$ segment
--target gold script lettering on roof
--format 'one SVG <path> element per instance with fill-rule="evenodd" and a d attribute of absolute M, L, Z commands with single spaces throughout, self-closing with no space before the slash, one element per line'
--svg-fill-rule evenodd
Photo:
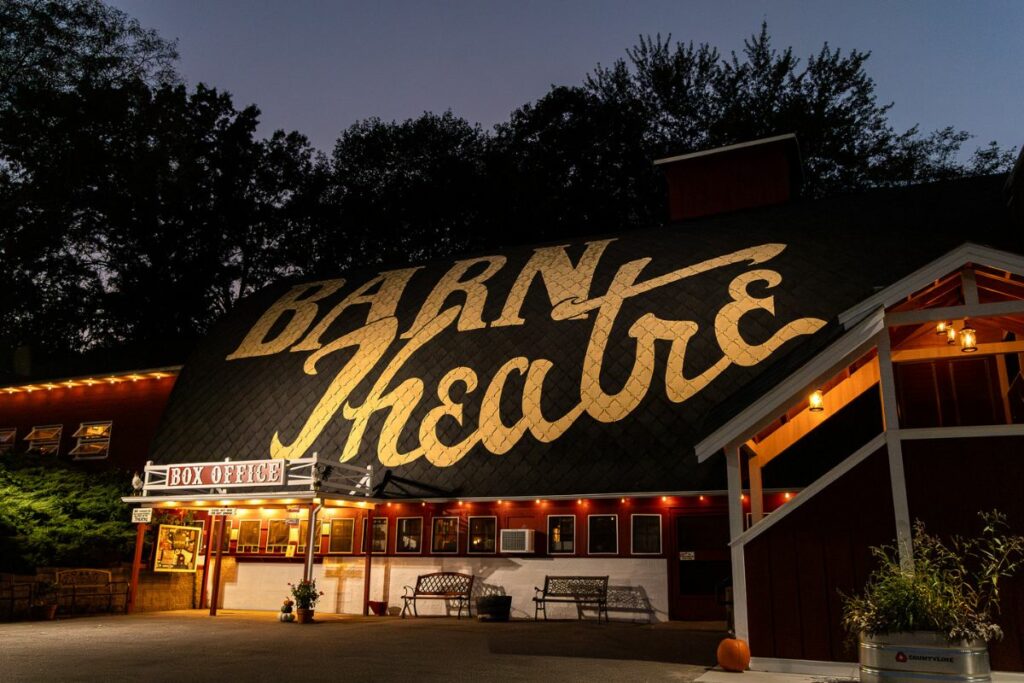
<path fill-rule="evenodd" d="M 306 375 L 317 375 L 320 360 L 344 350 L 348 359 L 333 378 L 293 439 L 287 443 L 279 431 L 270 438 L 269 450 L 272 458 L 298 459 L 306 455 L 330 421 L 344 419 L 350 427 L 338 457 L 343 463 L 357 457 L 372 417 L 383 410 L 385 416 L 376 447 L 377 459 L 388 468 L 424 458 L 440 468 L 456 464 L 478 445 L 497 456 L 508 452 L 527 435 L 543 443 L 557 440 L 584 414 L 601 423 L 618 422 L 636 410 L 654 383 L 656 353 L 668 346 L 663 382 L 666 398 L 680 404 L 699 393 L 731 366 L 752 367 L 764 361 L 789 340 L 821 330 L 826 321 L 809 317 L 782 322 L 765 342 L 749 345 L 739 330 L 742 318 L 754 310 L 775 316 L 775 301 L 769 291 L 781 285 L 782 277 L 776 270 L 755 267 L 774 259 L 787 247 L 782 244 L 763 244 L 716 257 L 645 280 L 642 275 L 652 258 L 638 259 L 621 264 L 604 293 L 594 297 L 590 291 L 596 266 L 612 239 L 586 243 L 584 253 L 574 266 L 563 246 L 537 248 L 513 282 L 499 316 L 489 327 L 526 325 L 520 314 L 529 288 L 539 277 L 551 303 L 552 321 L 594 319 L 582 365 L 578 402 L 561 415 L 545 415 L 541 407 L 546 375 L 555 367 L 551 359 L 516 356 L 503 363 L 489 379 L 472 368 L 459 365 L 448 370 L 430 393 L 437 397 L 417 426 L 415 443 L 403 450 L 398 443 L 428 391 L 423 380 L 413 376 L 388 389 L 416 351 L 429 346 L 443 332 L 453 327 L 459 332 L 485 328 L 484 307 L 489 294 L 488 281 L 506 265 L 506 256 L 491 256 L 457 261 L 429 292 L 411 325 L 401 333 L 396 311 L 399 300 L 418 267 L 385 272 L 356 289 L 318 320 L 319 302 L 341 290 L 343 279 L 315 282 L 292 287 L 260 317 L 227 361 L 289 352 L 309 352 L 302 367 Z M 714 336 L 723 356 L 693 377 L 685 374 L 687 348 L 700 328 L 696 321 L 663 319 L 650 312 L 640 315 L 626 330 L 635 347 L 629 377 L 618 391 L 608 394 L 600 384 L 609 342 L 625 301 L 730 264 L 752 268 L 735 276 L 728 285 L 729 298 L 714 317 Z M 369 304 L 365 324 L 328 341 L 329 328 L 347 308 Z M 521 414 L 509 425 L 503 421 L 500 408 L 507 383 L 522 382 Z M 441 421 L 453 421 L 469 432 L 458 443 L 447 443 L 439 436 Z M 465 401 L 480 400 L 478 424 L 466 425 Z M 361 403 L 352 398 L 356 387 L 372 377 L 372 386 Z M 463 303 L 445 306 L 455 292 L 461 295 Z M 272 339 L 266 339 L 276 325 L 281 328 Z M 398 345 L 388 361 L 384 357 Z"/>

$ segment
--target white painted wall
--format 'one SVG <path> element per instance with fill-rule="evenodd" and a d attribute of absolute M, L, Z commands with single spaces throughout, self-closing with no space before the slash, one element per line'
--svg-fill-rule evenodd
<path fill-rule="evenodd" d="M 456 571 L 475 575 L 474 595 L 499 594 L 512 596 L 512 618 L 534 617 L 534 586 L 542 587 L 545 575 L 609 576 L 609 617 L 613 620 L 649 622 L 668 620 L 668 587 L 667 564 L 664 558 L 541 558 L 496 557 L 484 558 L 460 557 L 433 557 L 374 557 L 371 573 L 371 600 L 386 600 L 393 611 L 402 607 L 403 586 L 414 586 L 417 575 L 440 571 Z M 294 563 L 233 562 L 222 567 L 222 608 L 230 609 L 277 610 L 289 592 L 287 584 L 301 579 L 301 564 Z M 314 567 L 317 587 L 325 593 L 316 609 L 323 612 L 361 614 L 362 608 L 364 557 L 330 556 Z M 440 615 L 445 613 L 445 602 L 440 600 L 420 600 L 417 605 L 421 615 Z M 576 606 L 569 604 L 553 604 L 548 607 L 549 618 L 576 618 Z"/>

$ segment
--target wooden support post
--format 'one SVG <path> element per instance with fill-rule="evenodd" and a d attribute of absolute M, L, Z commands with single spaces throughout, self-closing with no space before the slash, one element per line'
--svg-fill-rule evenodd
<path fill-rule="evenodd" d="M 313 568 L 316 549 L 314 545 L 320 538 L 319 531 L 317 527 L 318 521 L 318 512 L 321 506 L 312 502 L 308 507 L 308 519 L 307 528 L 306 551 L 304 561 L 304 570 L 303 579 L 310 582 L 313 578 Z"/>
<path fill-rule="evenodd" d="M 749 480 L 750 484 L 751 516 L 751 523 L 755 524 L 761 521 L 764 516 L 764 508 L 762 474 L 759 458 L 755 457 L 748 461 Z"/>
<path fill-rule="evenodd" d="M 219 515 L 219 521 L 214 563 L 213 582 L 209 612 L 210 616 L 216 616 L 219 599 L 221 565 L 223 541 L 223 537 L 227 519 L 226 515 Z"/>
<path fill-rule="evenodd" d="M 207 523 L 205 551 L 198 609 L 207 608 L 209 572 L 211 565 L 211 555 L 214 544 L 214 530 L 213 525 L 214 517 L 208 517 L 209 525 Z"/>
<path fill-rule="evenodd" d="M 731 445 L 725 449 L 727 470 L 728 506 L 731 544 L 730 549 L 733 579 L 733 628 L 735 637 L 744 640 L 749 640 L 749 629 L 748 625 L 744 549 L 742 545 L 734 542 L 743 533 L 742 476 L 740 450 L 739 445 Z"/>
<path fill-rule="evenodd" d="M 367 531 L 366 546 L 364 577 L 363 606 L 363 616 L 369 616 L 369 610 L 371 570 L 372 566 L 373 538 L 373 519 L 374 505 L 368 509 L 366 527 Z"/>
<path fill-rule="evenodd" d="M 142 553 L 146 531 L 150 525 L 143 523 L 137 524 L 135 549 L 126 607 L 126 612 L 130 613 L 133 612 L 136 605 L 139 577 L 142 561 Z"/>
<path fill-rule="evenodd" d="M 898 550 L 901 566 L 904 571 L 912 572 L 914 568 L 912 538 L 912 532 L 906 486 L 898 413 L 894 374 L 891 356 L 891 343 L 887 326 L 878 335 L 878 355 L 880 375 L 880 389 L 891 484 L 891 491 Z"/>

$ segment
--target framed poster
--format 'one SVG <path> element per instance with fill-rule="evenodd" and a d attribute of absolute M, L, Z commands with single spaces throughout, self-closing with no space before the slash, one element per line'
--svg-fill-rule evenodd
<path fill-rule="evenodd" d="M 237 553 L 258 553 L 260 549 L 261 531 L 261 520 L 241 520 L 239 523 L 239 529 L 237 545 Z"/>
<path fill-rule="evenodd" d="M 157 539 L 157 550 L 154 562 L 154 572 L 195 572 L 202 531 L 202 527 L 167 525 L 159 525 Z"/>
<path fill-rule="evenodd" d="M 274 519 L 269 522 L 266 552 L 271 553 L 284 553 L 289 544 L 290 528 L 286 519 Z"/>

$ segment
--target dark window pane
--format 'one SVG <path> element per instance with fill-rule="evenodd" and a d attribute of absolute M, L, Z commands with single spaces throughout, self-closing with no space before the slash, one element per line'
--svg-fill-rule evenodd
<path fill-rule="evenodd" d="M 422 528 L 422 518 L 402 518 L 398 520 L 396 547 L 396 552 L 403 553 L 419 553 L 421 550 Z"/>
<path fill-rule="evenodd" d="M 661 554 L 661 515 L 633 515 L 632 520 L 632 553 L 637 554 Z"/>
<path fill-rule="evenodd" d="M 495 518 L 489 517 L 471 517 L 469 520 L 469 540 L 468 551 L 475 553 L 495 553 L 497 523 Z"/>
<path fill-rule="evenodd" d="M 617 515 L 595 515 L 588 518 L 588 550 L 589 554 L 617 553 Z"/>
<path fill-rule="evenodd" d="M 458 517 L 440 517 L 433 519 L 432 552 L 437 553 L 456 553 L 458 550 Z"/>
<path fill-rule="evenodd" d="M 352 553 L 354 544 L 354 519 L 350 518 L 343 518 L 331 520 L 329 543 L 329 552 L 334 553 Z"/>
<path fill-rule="evenodd" d="M 554 554 L 564 553 L 569 554 L 575 551 L 575 516 L 551 516 L 548 521 L 548 552 Z"/>
<path fill-rule="evenodd" d="M 385 517 L 375 517 L 373 520 L 373 542 L 372 553 L 385 553 L 387 550 L 387 531 L 388 519 Z M 362 532 L 361 551 L 366 553 L 367 537 L 367 518 L 363 517 Z"/>

